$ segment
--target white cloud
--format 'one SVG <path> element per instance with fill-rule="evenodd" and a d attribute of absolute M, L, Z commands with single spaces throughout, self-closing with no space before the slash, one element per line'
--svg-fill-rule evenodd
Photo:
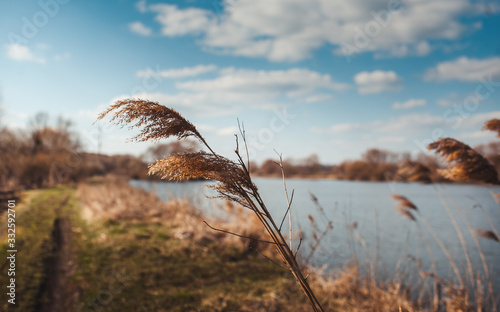
<path fill-rule="evenodd" d="M 154 92 L 119 96 L 112 101 L 132 96 L 152 100 L 172 107 L 185 110 L 197 115 L 229 115 L 245 109 L 261 109 L 268 110 L 281 107 L 285 104 L 292 105 L 330 99 L 333 93 L 345 90 L 350 86 L 334 81 L 330 75 L 324 74 L 306 69 L 296 68 L 285 70 L 261 70 L 245 69 L 229 67 L 217 71 L 216 77 L 207 79 L 193 79 L 178 81 L 174 84 L 176 91 L 170 93 Z M 186 77 L 186 72 L 191 74 L 202 72 L 193 68 L 172 71 L 166 70 L 163 75 L 179 78 Z M 138 72 L 138 76 L 156 75 L 151 71 Z"/>
<path fill-rule="evenodd" d="M 178 69 L 172 69 L 152 71 L 151 69 L 141 70 L 136 73 L 137 77 L 144 77 L 157 76 L 163 78 L 178 78 L 198 76 L 199 75 L 216 70 L 218 66 L 212 65 L 199 65 L 192 67 L 186 67 Z"/>
<path fill-rule="evenodd" d="M 35 56 L 26 45 L 18 44 L 13 43 L 15 44 L 9 44 L 5 45 L 5 47 L 7 51 L 7 55 L 10 59 L 21 62 L 27 61 L 28 62 L 34 62 L 42 64 L 46 62 L 47 61 L 43 58 Z"/>
<path fill-rule="evenodd" d="M 457 103 L 449 99 L 443 98 L 441 98 L 437 100 L 437 104 L 442 107 L 452 107 L 452 106 Z"/>
<path fill-rule="evenodd" d="M 455 92 L 451 92 L 445 96 L 438 99 L 437 99 L 436 103 L 440 106 L 445 108 L 450 107 L 451 107 L 459 102 L 459 94 Z"/>
<path fill-rule="evenodd" d="M 230 127 L 226 128 L 218 129 L 217 134 L 223 136 L 238 134 L 239 133 L 239 129 L 236 127 Z"/>
<path fill-rule="evenodd" d="M 396 102 L 393 104 L 393 108 L 396 109 L 410 109 L 412 108 L 425 106 L 427 105 L 427 101 L 424 99 L 410 99 L 404 102 Z"/>
<path fill-rule="evenodd" d="M 256 94 L 272 96 L 284 95 L 288 97 L 296 97 L 309 94 L 318 89 L 325 89 L 335 91 L 340 91 L 349 88 L 346 84 L 335 82 L 330 75 L 320 73 L 306 69 L 294 68 L 286 70 L 280 70 L 270 71 L 243 69 L 227 68 L 220 71 L 220 76 L 214 79 L 200 80 L 195 80 L 184 82 L 180 82 L 175 85 L 180 89 L 201 92 L 229 92 L 237 94 L 244 94 L 249 95 Z"/>
<path fill-rule="evenodd" d="M 331 45 L 336 53 L 342 55 L 346 52 L 343 48 L 351 44 L 360 53 L 369 51 L 387 53 L 392 56 L 427 55 L 432 49 L 428 40 L 444 39 L 449 40 L 458 39 L 464 32 L 478 29 L 474 24 L 463 21 L 464 15 L 469 17 L 484 13 L 484 9 L 467 0 L 407 1 L 395 10 L 389 9 L 387 0 L 360 0 L 356 1 L 324 0 L 240 0 L 236 1 L 224 1 L 224 7 L 219 17 L 211 10 L 191 7 L 181 8 L 175 5 L 163 4 L 146 5 L 142 0 L 136 5 L 141 12 L 150 11 L 156 13 L 155 20 L 162 25 L 162 33 L 167 36 L 195 35 L 200 37 L 199 43 L 206 49 L 216 52 L 251 57 L 262 57 L 274 61 L 297 61 L 311 56 L 314 51 L 324 45 Z M 495 5 L 492 14 L 497 13 Z"/>
<path fill-rule="evenodd" d="M 379 93 L 389 91 L 395 91 L 399 90 L 402 80 L 394 71 L 385 71 L 377 70 L 372 72 L 363 71 L 355 75 L 354 80 L 358 87 L 358 91 L 360 94 L 364 94 Z"/>
<path fill-rule="evenodd" d="M 384 59 L 394 57 L 400 58 L 410 56 L 424 56 L 429 54 L 433 49 L 427 41 L 421 41 L 417 43 L 400 44 L 396 44 L 392 45 L 392 47 L 387 49 L 387 51 L 382 50 L 375 53 L 375 59 Z M 343 54 L 342 48 L 334 52 L 338 54 Z"/>
<path fill-rule="evenodd" d="M 493 139 L 496 137 L 495 136 L 492 132 L 484 131 L 476 131 L 472 132 L 463 133 L 457 137 L 461 140 L 474 139 L 479 139 L 488 138 Z"/>
<path fill-rule="evenodd" d="M 146 26 L 142 23 L 138 21 L 131 23 L 128 25 L 131 32 L 144 36 L 150 36 L 152 33 L 152 29 Z"/>
<path fill-rule="evenodd" d="M 377 140 L 377 142 L 382 143 L 402 143 L 406 141 L 406 138 L 399 136 L 394 137 L 392 136 L 385 136 L 387 137 L 382 137 Z"/>
<path fill-rule="evenodd" d="M 467 82 L 479 82 L 480 77 L 481 78 L 491 77 L 496 78 L 500 77 L 500 57 L 493 57 L 481 60 L 467 57 L 461 57 L 454 60 L 440 63 L 434 68 L 428 69 L 424 75 L 424 80 L 431 81 L 446 81 L 455 80 Z"/>
<path fill-rule="evenodd" d="M 482 129 L 482 126 L 483 128 L 485 122 L 491 119 L 500 119 L 500 111 L 492 111 L 494 112 L 480 113 L 474 114 L 463 119 L 461 123 L 461 127 L 463 128 L 478 129 Z"/>
<path fill-rule="evenodd" d="M 444 123 L 443 119 L 439 116 L 431 115 L 427 113 L 422 113 L 418 114 L 414 114 L 406 115 L 390 118 L 387 120 L 376 120 L 364 123 L 350 122 L 335 124 L 325 130 L 317 127 L 309 129 L 316 133 L 322 133 L 341 134 L 358 132 L 359 133 L 380 133 L 391 134 L 414 133 L 419 130 L 436 127 Z"/>
<path fill-rule="evenodd" d="M 162 34 L 168 36 L 177 36 L 189 34 L 195 34 L 205 32 L 208 27 L 212 26 L 215 18 L 214 14 L 206 10 L 196 8 L 178 9 L 176 5 L 162 4 L 149 5 L 150 11 L 156 12 L 157 16 L 155 18 L 162 26 Z"/>
<path fill-rule="evenodd" d="M 334 97 L 330 94 L 326 94 L 318 93 L 320 94 L 315 94 L 307 97 L 306 99 L 305 97 L 305 102 L 309 103 L 324 102 L 329 100 L 333 98 Z"/>
<path fill-rule="evenodd" d="M 139 12 L 143 13 L 147 11 L 147 9 L 146 0 L 141 0 L 136 3 L 136 8 L 137 8 Z"/>
<path fill-rule="evenodd" d="M 64 53 L 55 55 L 53 58 L 54 60 L 59 61 L 66 60 L 71 58 L 71 54 L 67 52 Z"/>
<path fill-rule="evenodd" d="M 431 47 L 427 41 L 421 41 L 416 47 L 416 54 L 419 56 L 423 56 L 427 55 L 431 52 L 432 48 Z"/>

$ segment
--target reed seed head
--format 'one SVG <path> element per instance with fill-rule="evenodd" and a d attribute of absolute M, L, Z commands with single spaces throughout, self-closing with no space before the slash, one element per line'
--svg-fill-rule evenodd
<path fill-rule="evenodd" d="M 413 161 L 403 161 L 398 166 L 398 170 L 396 176 L 400 177 L 409 182 L 417 182 L 430 183 L 431 181 L 430 176 L 431 172 L 429 168 L 417 162 Z"/>
<path fill-rule="evenodd" d="M 407 198 L 405 196 L 396 194 L 391 195 L 392 198 L 396 200 L 407 200 Z"/>
<path fill-rule="evenodd" d="M 488 160 L 467 145 L 457 140 L 450 138 L 443 138 L 428 145 L 428 149 L 433 150 L 445 158 L 446 162 L 451 163 L 450 168 L 438 170 L 439 173 L 450 180 L 459 181 L 467 180 L 478 181 L 494 184 L 499 184 L 498 174 L 494 166 L 489 163 Z"/>
<path fill-rule="evenodd" d="M 500 119 L 492 119 L 488 121 L 487 121 L 484 126 L 483 129 L 488 130 L 495 132 L 497 132 L 497 137 L 500 138 Z"/>
<path fill-rule="evenodd" d="M 238 164 L 230 160 L 219 155 L 209 154 L 205 152 L 199 152 L 195 153 L 176 154 L 155 162 L 149 166 L 149 175 L 157 174 L 163 179 L 178 181 L 183 181 L 193 179 L 203 179 L 217 181 L 221 183 L 212 187 L 221 194 L 225 198 L 233 201 L 237 199 L 247 190 L 256 189 L 256 187 L 252 182 L 249 177 Z"/>
<path fill-rule="evenodd" d="M 477 235 L 480 237 L 484 238 L 498 242 L 500 242 L 500 240 L 498 236 L 493 232 L 489 230 L 481 229 L 475 229 Z"/>
<path fill-rule="evenodd" d="M 402 206 L 399 206 L 396 208 L 400 215 L 404 218 L 408 219 L 412 221 L 416 221 L 416 219 L 413 214 L 409 210 Z"/>
<path fill-rule="evenodd" d="M 156 141 L 163 138 L 167 138 L 171 136 L 176 136 L 180 139 L 192 136 L 196 137 L 205 143 L 205 141 L 196 129 L 194 125 L 181 116 L 178 112 L 172 109 L 151 101 L 136 99 L 127 99 L 123 100 L 118 100 L 105 111 L 98 116 L 98 120 L 102 119 L 111 112 L 115 112 L 110 122 L 123 126 L 128 123 L 130 128 L 142 128 L 140 133 L 130 140 L 145 141 L 151 140 Z"/>
<path fill-rule="evenodd" d="M 418 209 L 416 205 L 405 197 L 406 196 L 395 194 L 391 195 L 391 197 L 399 202 L 396 203 L 401 207 L 405 208 L 406 209 L 411 209 L 417 211 Z"/>
<path fill-rule="evenodd" d="M 416 210 L 414 211 L 418 210 L 417 206 L 415 204 L 408 200 L 400 200 L 398 204 L 402 207 L 404 207 L 409 209 Z"/>

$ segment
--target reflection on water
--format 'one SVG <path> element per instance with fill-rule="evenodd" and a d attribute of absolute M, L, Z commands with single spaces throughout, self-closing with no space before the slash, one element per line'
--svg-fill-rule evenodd
<path fill-rule="evenodd" d="M 415 222 L 402 218 L 394 208 L 396 203 L 389 195 L 394 194 L 404 195 L 418 207 L 417 219 L 424 218 L 430 225 L 447 249 L 466 280 L 467 262 L 463 248 L 446 208 L 450 211 L 464 237 L 473 269 L 484 276 L 484 270 L 476 243 L 463 217 L 465 216 L 471 228 L 479 228 L 491 230 L 493 226 L 500 231 L 500 210 L 491 193 L 500 193 L 500 187 L 493 187 L 462 185 L 434 185 L 340 181 L 326 180 L 306 180 L 294 179 L 287 181 L 288 190 L 295 190 L 292 208 L 293 230 L 303 230 L 305 237 L 301 251 L 302 255 L 307 255 L 310 248 L 313 227 L 308 217 L 309 213 L 315 219 L 320 230 L 324 229 L 331 219 L 334 229 L 322 241 L 310 263 L 318 266 L 339 267 L 354 258 L 361 262 L 373 263 L 377 259 L 379 272 L 392 276 L 397 266 L 402 271 L 408 268 L 416 268 L 417 262 L 421 261 L 423 271 L 431 271 L 431 258 L 425 245 L 427 241 L 436 264 L 439 275 L 456 281 L 456 277 L 444 252 L 422 222 Z M 214 201 L 206 199 L 206 195 L 214 195 L 210 188 L 202 187 L 212 183 L 199 181 L 186 183 L 134 181 L 129 184 L 155 193 L 163 200 L 174 198 L 189 198 L 193 204 L 208 213 L 221 210 L 213 209 Z M 280 221 L 287 206 L 281 179 L 257 178 L 254 180 L 268 208 Z M 500 243 L 482 238 L 478 242 L 488 264 L 493 283 L 498 290 L 500 285 Z M 315 195 L 324 209 L 326 219 L 318 210 L 311 200 L 309 192 Z M 284 233 L 288 233 L 288 222 L 285 222 Z M 358 225 L 353 229 L 352 223 Z"/>

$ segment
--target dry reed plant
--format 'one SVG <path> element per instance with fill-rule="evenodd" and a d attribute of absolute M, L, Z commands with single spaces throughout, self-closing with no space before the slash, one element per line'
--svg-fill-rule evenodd
<path fill-rule="evenodd" d="M 477 229 L 473 229 L 468 219 L 460 208 L 455 200 L 451 197 L 449 193 L 445 191 L 446 194 L 450 200 L 453 204 L 456 210 L 460 215 L 467 226 L 468 230 L 472 237 L 476 246 L 480 258 L 482 263 L 485 275 L 488 285 L 488 296 L 492 303 L 492 310 L 496 312 L 497 310 L 496 303 L 496 299 L 494 295 L 493 286 L 490 274 L 488 265 L 486 260 L 485 255 L 482 249 L 477 236 L 481 237 L 483 236 L 477 235 L 478 231 Z M 479 286 L 483 283 L 478 274 L 478 278 L 474 279 L 472 269 L 467 251 L 466 245 L 462 235 L 457 228 L 455 219 L 449 210 L 448 206 L 440 194 L 438 194 L 445 208 L 448 212 L 453 222 L 463 246 L 468 265 L 468 269 L 470 273 L 471 277 L 471 283 L 474 287 L 474 281 L 476 281 L 476 284 L 473 290 L 475 291 L 474 293 L 478 302 L 482 303 L 482 290 Z M 480 228 L 479 233 L 483 232 Z"/>
<path fill-rule="evenodd" d="M 366 312 L 371 311 L 383 312 L 388 311 L 425 311 L 417 306 L 411 299 L 407 289 L 402 289 L 400 285 L 380 283 L 363 276 L 359 271 L 359 266 L 350 266 L 341 271 L 337 272 L 330 278 L 321 278 L 317 275 L 311 282 L 318 290 L 319 293 L 326 297 L 331 299 L 325 304 L 325 308 L 329 311 L 337 311 L 341 306 L 341 311 Z"/>
<path fill-rule="evenodd" d="M 437 171 L 448 179 L 455 181 L 460 181 L 469 180 L 483 182 L 491 184 L 500 184 L 498 178 L 498 174 L 494 166 L 485 158 L 474 150 L 469 146 L 457 140 L 450 138 L 442 138 L 428 145 L 429 150 L 434 150 L 445 158 L 446 162 L 451 163 L 448 169 L 441 169 Z"/>
<path fill-rule="evenodd" d="M 475 229 L 476 233 L 479 237 L 484 238 L 498 242 L 500 242 L 500 240 L 498 236 L 492 231 L 483 229 Z"/>
<path fill-rule="evenodd" d="M 424 234 L 419 225 L 419 219 L 423 223 L 446 256 L 454 272 L 458 282 L 458 288 L 449 283 L 447 287 L 452 289 L 446 290 L 451 293 L 460 293 L 464 298 L 460 301 L 468 304 L 468 297 L 463 279 L 459 269 L 449 250 L 427 220 L 423 216 L 418 209 L 416 205 L 409 200 L 405 196 L 399 195 L 393 195 L 392 197 L 398 201 L 397 206 L 398 211 L 406 217 L 413 221 L 417 224 L 420 234 L 423 239 L 431 260 L 433 272 L 421 272 L 422 275 L 433 277 L 437 276 L 437 272 L 436 265 L 432 251 L 426 239 Z M 442 197 L 441 195 L 440 198 L 448 213 L 464 250 L 464 254 L 467 261 L 470 281 L 473 287 L 475 297 L 479 304 L 481 298 L 476 291 L 477 289 L 474 285 L 474 279 L 473 272 L 466 244 L 462 232 L 459 227 L 449 208 Z M 442 283 L 438 280 L 434 279 L 434 295 L 438 297 L 439 295 L 439 286 L 436 282 Z M 406 213 L 404 213 L 405 209 L 409 213 L 410 211 L 414 211 L 418 213 L 419 218 L 417 220 L 412 213 L 413 219 Z M 433 305 L 434 310 L 438 310 L 439 300 L 440 299 L 435 297 Z"/>
<path fill-rule="evenodd" d="M 488 121 L 487 121 L 484 126 L 483 129 L 488 130 L 495 132 L 497 132 L 498 136 L 496 137 L 500 138 L 500 119 L 492 119 Z"/>
<path fill-rule="evenodd" d="M 407 160 L 398 164 L 398 170 L 396 174 L 396 177 L 408 182 L 417 182 L 428 183 L 432 182 L 430 175 L 431 173 L 430 169 L 423 165 L 417 162 Z"/>
<path fill-rule="evenodd" d="M 78 195 L 82 204 L 82 214 L 84 218 L 92 223 L 96 221 L 126 222 L 133 223 L 160 224 L 170 227 L 173 236 L 179 239 L 188 239 L 198 245 L 203 246 L 210 242 L 217 242 L 219 247 L 234 246 L 245 254 L 255 250 L 258 246 L 260 252 L 270 253 L 269 244 L 257 245 L 258 241 L 254 240 L 242 240 L 237 237 L 213 231 L 206 227 L 199 226 L 207 217 L 202 215 L 191 203 L 189 199 L 173 199 L 166 202 L 162 201 L 156 196 L 148 192 L 131 186 L 127 183 L 117 180 L 107 179 L 97 184 L 82 183 L 78 185 Z M 226 219 L 214 218 L 209 222 L 221 222 L 230 231 L 238 230 L 246 236 L 264 240 L 265 236 L 257 219 L 251 215 L 249 215 L 238 206 L 233 205 L 229 202 L 225 202 L 220 208 L 228 212 Z"/>
<path fill-rule="evenodd" d="M 444 157 L 447 162 L 452 162 L 452 166 L 439 172 L 447 178 L 457 181 L 466 180 L 486 183 L 500 185 L 498 174 L 494 166 L 485 158 L 467 145 L 455 139 L 445 138 L 430 144 L 427 148 L 434 149 Z M 447 194 L 450 199 L 466 224 L 477 248 L 482 262 L 488 284 L 488 294 L 492 303 L 493 311 L 496 311 L 496 300 L 493 294 L 493 289 L 488 267 L 484 254 L 481 248 L 477 236 L 481 237 L 491 239 L 498 236 L 494 227 L 492 227 L 495 232 L 479 229 L 474 230 L 471 226 L 468 220 L 453 198 Z M 455 220 L 441 195 L 438 193 L 444 206 L 453 222 L 463 246 L 465 254 L 467 258 L 471 283 L 474 285 L 474 278 L 463 237 L 456 224 Z M 483 129 L 485 129 L 499 133 L 498 137 L 500 137 L 500 119 L 493 119 L 486 122 Z M 475 284 L 479 285 L 479 281 Z M 488 235 L 493 234 L 493 236 Z"/>
<path fill-rule="evenodd" d="M 479 243 L 478 238 L 483 238 L 499 242 L 499 238 L 495 232 L 483 229 L 473 229 L 470 224 L 464 213 L 458 206 L 455 200 L 446 192 L 449 198 L 464 221 L 473 239 L 483 266 L 485 276 L 483 278 L 478 272 L 474 272 L 470 258 L 466 242 L 462 231 L 459 227 L 457 221 L 443 197 L 438 191 L 438 195 L 452 222 L 463 249 L 467 265 L 467 269 L 471 286 L 471 290 L 475 300 L 475 307 L 480 310 L 485 307 L 485 299 L 491 301 L 491 311 L 497 311 L 496 303 L 496 299 L 493 292 L 493 287 L 489 270 L 484 253 Z M 441 248 L 447 257 L 451 266 L 454 271 L 459 283 L 459 287 L 454 286 L 452 283 L 437 279 L 437 275 L 434 264 L 433 272 L 420 272 L 421 277 L 434 277 L 434 282 L 438 281 L 445 288 L 443 293 L 445 294 L 443 301 L 447 310 L 451 309 L 453 310 L 459 307 L 473 307 L 468 295 L 468 290 L 463 283 L 456 264 L 448 250 L 427 221 L 412 202 L 405 197 L 400 195 L 393 195 L 392 197 L 399 201 L 398 211 L 404 216 L 416 222 L 417 226 L 420 219 L 422 221 Z M 419 219 L 411 219 L 405 211 L 409 212 L 414 211 L 418 212 Z M 433 258 L 432 254 L 427 242 L 424 241 L 431 259 Z M 485 297 L 485 288 L 483 283 L 486 278 L 488 293 Z M 420 230 L 421 237 L 425 239 L 424 233 Z"/>
<path fill-rule="evenodd" d="M 161 105 L 156 102 L 134 99 L 129 99 L 116 102 L 100 115 L 98 120 L 113 112 L 111 121 L 118 125 L 124 125 L 128 124 L 130 128 L 141 128 L 141 132 L 132 139 L 143 141 L 164 139 L 174 135 L 180 138 L 195 137 L 211 152 L 190 153 L 174 155 L 158 161 L 150 166 L 149 174 L 159 174 L 161 177 L 178 181 L 192 179 L 209 179 L 219 182 L 214 188 L 218 193 L 220 197 L 237 203 L 249 209 L 255 214 L 266 231 L 284 263 L 298 282 L 301 288 L 307 297 L 314 311 L 323 311 L 321 304 L 310 287 L 296 259 L 296 252 L 292 251 L 281 232 L 281 225 L 278 226 L 262 199 L 257 188 L 250 178 L 249 161 L 245 164 L 239 152 L 238 141 L 235 151 L 238 161 L 234 162 L 214 152 L 194 126 L 174 110 Z M 239 129 L 243 140 L 246 143 L 244 130 Z M 292 202 L 287 200 L 289 208 Z"/>

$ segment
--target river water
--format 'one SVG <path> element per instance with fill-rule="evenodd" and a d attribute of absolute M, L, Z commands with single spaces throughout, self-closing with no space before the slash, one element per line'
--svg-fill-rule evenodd
<path fill-rule="evenodd" d="M 305 234 L 300 251 L 303 259 L 310 253 L 314 229 L 319 237 L 330 221 L 334 228 L 323 237 L 310 261 L 311 265 L 337 269 L 354 260 L 370 268 L 380 276 L 392 278 L 407 271 L 413 276 L 419 263 L 422 271 L 431 271 L 433 258 L 440 277 L 458 281 L 457 277 L 443 246 L 456 265 L 464 282 L 468 282 L 467 258 L 453 222 L 454 220 L 462 235 L 469 258 L 475 275 L 485 276 L 484 266 L 479 255 L 483 252 L 497 294 L 500 287 L 500 243 L 478 237 L 474 229 L 500 230 L 500 208 L 492 195 L 500 192 L 500 187 L 493 187 L 469 185 L 363 182 L 324 180 L 290 179 L 286 182 L 289 193 L 294 190 L 292 208 L 292 230 L 297 234 L 299 229 Z M 221 209 L 213 209 L 217 202 L 205 196 L 214 194 L 212 189 L 202 187 L 213 182 L 154 182 L 131 180 L 131 185 L 156 193 L 163 200 L 174 198 L 187 198 L 206 213 L 221 213 Z M 277 220 L 281 220 L 287 206 L 282 180 L 273 178 L 254 178 L 265 204 Z M 402 218 L 395 208 L 397 202 L 391 198 L 392 193 L 405 196 L 418 207 L 418 212 L 414 212 L 417 222 Z M 312 192 L 323 208 L 322 213 L 311 199 Z M 288 219 L 283 228 L 284 233 L 288 233 Z M 309 218 L 310 214 L 315 221 L 316 229 Z M 294 249 L 299 244 L 295 238 Z"/>

